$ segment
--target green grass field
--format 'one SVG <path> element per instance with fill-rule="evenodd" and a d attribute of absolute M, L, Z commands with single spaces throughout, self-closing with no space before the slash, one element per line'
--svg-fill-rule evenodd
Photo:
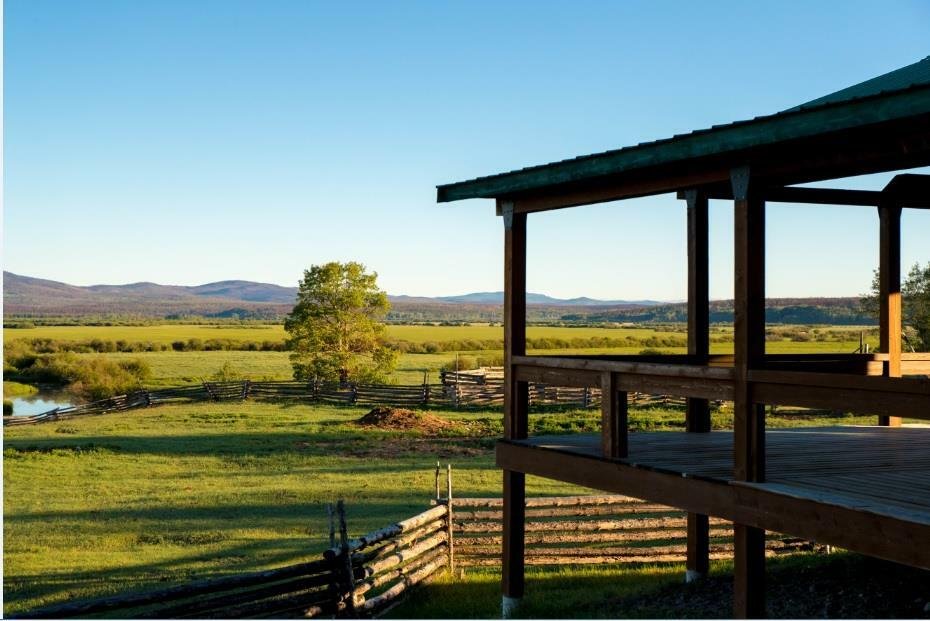
<path fill-rule="evenodd" d="M 352 424 L 366 409 L 248 402 L 168 406 L 4 430 L 4 593 L 6 614 L 46 604 L 125 591 L 139 587 L 156 588 L 197 577 L 218 576 L 290 563 L 318 553 L 327 544 L 327 522 L 323 504 L 342 497 L 347 500 L 351 534 L 358 535 L 426 508 L 433 489 L 433 468 L 437 459 L 454 464 L 457 496 L 499 495 L 501 477 L 492 460 L 493 439 L 501 434 L 500 412 L 437 412 L 450 419 L 471 421 L 472 436 L 450 442 L 410 433 L 373 430 Z M 531 428 L 534 434 L 598 430 L 600 422 L 599 410 L 532 415 Z M 631 410 L 632 430 L 682 428 L 682 410 Z M 873 419 L 845 417 L 803 419 L 778 415 L 768 417 L 768 425 L 871 423 Z M 528 483 L 531 495 L 580 493 L 572 486 L 530 477 Z M 715 412 L 715 428 L 728 426 L 729 416 Z"/>
<path fill-rule="evenodd" d="M 433 490 L 433 469 L 438 457 L 455 465 L 457 493 L 467 495 L 498 494 L 499 474 L 492 463 L 491 442 L 479 439 L 459 447 L 421 441 L 389 432 L 363 430 L 349 423 L 363 414 L 365 409 L 279 405 L 247 402 L 172 406 L 4 430 L 4 594 L 6 614 L 47 603 L 120 591 L 143 585 L 156 587 L 198 576 L 216 576 L 285 564 L 318 553 L 326 547 L 328 532 L 324 503 L 345 497 L 352 534 L 360 534 L 405 517 L 426 507 Z M 536 479 L 529 484 L 533 493 L 563 493 L 569 487 Z M 500 418 L 496 413 L 445 414 L 454 418 Z"/>
<path fill-rule="evenodd" d="M 284 330 L 281 324 L 251 326 L 179 324 L 137 326 L 41 326 L 34 328 L 4 328 L 4 342 L 25 338 L 44 338 L 73 341 L 84 341 L 92 339 L 115 341 L 166 343 L 194 338 L 201 339 L 226 339 L 243 341 L 284 340 Z M 389 325 L 386 332 L 390 338 L 418 343 L 460 340 L 486 340 L 503 338 L 503 328 L 499 326 L 479 325 L 454 326 Z M 684 332 L 677 333 L 658 330 L 652 327 L 565 327 L 531 326 L 527 329 L 528 338 L 620 338 L 629 337 L 640 339 L 673 335 L 684 337 Z M 858 332 L 868 328 L 836 326 L 820 329 L 848 333 L 850 337 L 843 343 L 858 346 Z M 725 327 L 713 327 L 713 333 L 720 334 L 732 332 Z"/>

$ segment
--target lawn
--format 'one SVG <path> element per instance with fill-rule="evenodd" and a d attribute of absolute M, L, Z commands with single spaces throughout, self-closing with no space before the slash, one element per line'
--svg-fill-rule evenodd
<path fill-rule="evenodd" d="M 66 600 L 171 584 L 198 577 L 223 575 L 287 564 L 318 553 L 328 544 L 324 504 L 342 497 L 348 502 L 350 534 L 357 535 L 410 515 L 426 506 L 433 489 L 433 469 L 437 459 L 454 464 L 457 496 L 499 495 L 500 475 L 493 463 L 493 439 L 501 434 L 500 412 L 438 412 L 442 417 L 470 421 L 473 437 L 452 441 L 358 427 L 352 423 L 365 409 L 249 402 L 168 406 L 4 430 L 4 593 L 6 614 Z M 537 414 L 531 417 L 532 434 L 598 430 L 601 421 L 598 410 Z M 681 428 L 684 414 L 678 409 L 632 409 L 631 426 L 634 430 Z M 804 418 L 777 415 L 768 417 L 769 426 L 874 422 L 869 417 Z M 528 492 L 535 495 L 583 493 L 571 486 L 529 476 Z M 724 411 L 714 414 L 715 427 L 727 427 L 730 418 Z"/>
<path fill-rule="evenodd" d="M 287 564 L 318 553 L 327 546 L 328 526 L 323 504 L 343 497 L 347 502 L 351 534 L 360 534 L 405 517 L 427 506 L 433 487 L 433 469 L 438 457 L 456 467 L 456 492 L 465 495 L 498 494 L 501 477 L 493 464 L 490 440 L 477 439 L 460 448 L 408 438 L 409 442 L 384 444 L 399 433 L 363 430 L 350 423 L 364 413 L 364 409 L 236 402 L 231 403 L 170 406 L 4 430 L 4 597 L 6 614 L 53 602 L 181 582 L 195 576 L 216 576 Z M 565 493 L 570 487 L 537 479 L 530 482 L 531 493 Z M 454 418 L 501 418 L 497 413 L 448 414 Z"/>

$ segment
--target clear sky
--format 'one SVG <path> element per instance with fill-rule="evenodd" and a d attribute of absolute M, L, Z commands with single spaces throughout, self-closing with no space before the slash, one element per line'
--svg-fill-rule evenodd
<path fill-rule="evenodd" d="M 379 2 L 6 0 L 4 37 L 4 269 L 79 284 L 149 281 L 184 285 L 237 278 L 294 285 L 307 266 L 331 260 L 360 260 L 380 274 L 380 285 L 392 294 L 435 295 L 502 289 L 502 225 L 488 200 L 436 205 L 434 185 L 613 148 L 777 111 L 918 60 L 930 54 L 929 2 Z M 670 196 L 535 215 L 529 225 L 529 290 L 567 297 L 682 299 L 685 295 L 684 206 Z M 870 208 L 772 206 L 768 227 L 769 296 L 853 295 L 867 291 L 877 259 L 877 214 Z M 712 205 L 712 297 L 732 296 L 730 208 Z M 904 264 L 930 260 L 930 213 L 905 213 Z M 848 181 L 848 187 L 880 187 L 886 177 Z"/>

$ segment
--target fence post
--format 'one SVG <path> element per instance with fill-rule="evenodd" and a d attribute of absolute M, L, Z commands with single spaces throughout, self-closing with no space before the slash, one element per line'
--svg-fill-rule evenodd
<path fill-rule="evenodd" d="M 582 404 L 583 408 L 588 408 L 590 401 L 590 392 L 587 386 L 583 388 L 582 399 Z"/>
<path fill-rule="evenodd" d="M 448 566 L 450 577 L 454 578 L 454 554 L 453 531 L 453 503 L 452 480 L 452 471 L 451 464 L 447 464 L 447 538 L 448 560 Z"/>
<path fill-rule="evenodd" d="M 423 398 L 425 407 L 430 405 L 430 388 L 429 384 L 424 384 L 423 391 Z"/>
<path fill-rule="evenodd" d="M 358 389 L 357 384 L 352 384 L 351 387 L 351 402 L 352 404 L 356 404 L 358 400 Z"/>
<path fill-rule="evenodd" d="M 344 501 L 341 499 L 337 501 L 337 511 L 339 519 L 341 550 L 341 560 L 343 564 L 343 570 L 345 574 L 340 596 L 344 598 L 349 615 L 355 617 L 355 581 L 350 550 L 348 544 L 347 526 L 344 505 Z"/>
<path fill-rule="evenodd" d="M 327 503 L 326 508 L 328 516 L 329 522 L 329 545 L 331 549 L 335 547 L 335 520 L 333 504 L 331 503 Z"/>
<path fill-rule="evenodd" d="M 435 498 L 437 503 L 441 500 L 440 492 L 440 462 L 437 460 L 435 472 Z"/>

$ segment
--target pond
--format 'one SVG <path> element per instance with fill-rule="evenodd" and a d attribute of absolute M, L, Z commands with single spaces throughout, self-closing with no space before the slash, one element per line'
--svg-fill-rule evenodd
<path fill-rule="evenodd" d="M 29 416 L 44 413 L 52 410 L 56 408 L 70 407 L 73 403 L 71 395 L 63 391 L 41 390 L 33 395 L 12 397 L 8 400 L 13 402 L 13 416 Z"/>

